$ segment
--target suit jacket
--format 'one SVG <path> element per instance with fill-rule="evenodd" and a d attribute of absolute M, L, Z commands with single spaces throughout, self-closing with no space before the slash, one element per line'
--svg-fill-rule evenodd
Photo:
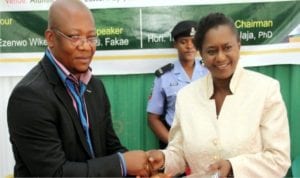
<path fill-rule="evenodd" d="M 121 171 L 120 159 L 116 152 L 125 152 L 126 148 L 122 146 L 113 128 L 111 117 L 109 100 L 102 82 L 93 76 L 88 84 L 85 94 L 86 103 L 90 124 L 90 130 L 91 138 L 96 158 L 92 158 L 87 145 L 84 132 L 78 115 L 72 104 L 72 100 L 57 73 L 55 68 L 46 56 L 17 84 L 10 97 L 7 111 L 7 115 L 10 137 L 16 162 L 14 170 L 15 176 L 62 176 L 66 177 L 75 176 L 85 177 L 114 176 L 122 176 Z"/>

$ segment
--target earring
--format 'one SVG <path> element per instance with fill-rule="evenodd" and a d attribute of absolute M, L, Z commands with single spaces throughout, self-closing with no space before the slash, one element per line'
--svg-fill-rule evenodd
<path fill-rule="evenodd" d="M 200 60 L 200 64 L 204 67 L 205 67 L 205 62 L 204 64 L 203 60 L 204 59 Z"/>

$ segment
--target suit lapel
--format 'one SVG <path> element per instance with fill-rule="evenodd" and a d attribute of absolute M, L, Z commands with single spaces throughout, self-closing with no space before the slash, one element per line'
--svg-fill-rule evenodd
<path fill-rule="evenodd" d="M 99 142 L 98 144 L 98 139 L 94 139 L 98 137 L 94 135 L 98 133 L 98 128 L 95 120 L 97 116 L 96 114 L 101 108 L 96 109 L 94 108 L 96 104 L 94 102 L 96 97 L 95 95 L 95 91 L 94 91 L 92 86 L 91 85 L 93 78 L 92 78 L 89 85 L 87 86 L 87 90 L 85 93 L 85 97 L 87 110 L 88 114 L 90 130 L 91 138 L 95 155 L 96 156 L 100 154 L 98 151 L 98 150 L 102 150 L 99 148 L 100 144 Z"/>
<path fill-rule="evenodd" d="M 86 140 L 85 134 L 82 128 L 80 121 L 80 119 L 75 109 L 74 108 L 71 98 L 68 95 L 65 88 L 61 87 L 56 87 L 55 92 L 60 100 L 63 104 L 71 117 L 72 121 L 75 126 L 75 130 L 76 130 L 79 136 L 81 142 L 86 152 L 91 156 L 91 154 L 88 147 Z"/>
<path fill-rule="evenodd" d="M 80 121 L 80 119 L 73 105 L 72 99 L 71 98 L 66 90 L 65 86 L 63 84 L 59 78 L 59 77 L 54 66 L 52 65 L 47 57 L 43 57 L 45 58 L 42 61 L 42 65 L 45 71 L 50 83 L 54 84 L 54 91 L 60 101 L 64 106 L 69 114 L 74 125 L 81 142 L 86 152 L 91 156 L 86 140 L 85 134 L 82 128 Z M 67 118 L 63 118 L 61 119 L 65 119 Z"/>

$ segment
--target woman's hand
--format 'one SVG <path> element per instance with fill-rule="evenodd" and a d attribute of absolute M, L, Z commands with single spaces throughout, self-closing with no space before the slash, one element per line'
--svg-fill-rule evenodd
<path fill-rule="evenodd" d="M 210 165 L 209 165 L 208 170 L 211 174 L 212 173 L 218 172 L 218 175 L 220 178 L 233 177 L 231 163 L 227 160 L 221 160 L 219 161 L 218 161 Z"/>

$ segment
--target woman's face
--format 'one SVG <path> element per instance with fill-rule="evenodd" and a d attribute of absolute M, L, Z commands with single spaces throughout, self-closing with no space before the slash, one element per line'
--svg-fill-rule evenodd
<path fill-rule="evenodd" d="M 213 79 L 221 79 L 221 80 L 230 78 L 234 72 L 238 62 L 240 53 L 240 43 L 237 39 L 236 35 L 233 31 L 230 26 L 226 25 L 220 25 L 216 27 L 209 29 L 205 35 L 202 47 L 200 51 L 200 55 L 202 56 L 204 64 L 208 69 L 212 75 Z"/>
<path fill-rule="evenodd" d="M 174 46 L 177 50 L 179 58 L 182 61 L 194 61 L 197 53 L 197 51 L 194 45 L 193 40 L 195 38 L 191 37 L 179 37 L 175 42 Z"/>

